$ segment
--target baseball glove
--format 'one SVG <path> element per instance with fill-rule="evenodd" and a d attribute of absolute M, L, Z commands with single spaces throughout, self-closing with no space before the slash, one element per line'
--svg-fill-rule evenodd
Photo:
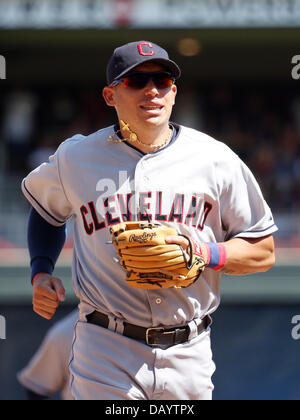
<path fill-rule="evenodd" d="M 189 253 L 185 252 L 182 247 L 176 244 L 167 244 L 164 239 L 171 235 L 179 235 L 176 229 L 149 222 L 135 221 L 137 222 L 124 222 L 111 227 L 112 241 L 120 258 L 120 263 L 127 272 L 126 280 L 130 286 L 145 289 L 176 288 L 187 287 L 195 282 L 205 267 L 205 260 L 199 256 L 194 255 L 192 243 L 188 237 L 186 237 L 189 241 Z"/>

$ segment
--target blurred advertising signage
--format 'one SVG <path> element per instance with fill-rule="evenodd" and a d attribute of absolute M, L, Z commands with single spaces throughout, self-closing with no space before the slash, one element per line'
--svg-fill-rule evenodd
<path fill-rule="evenodd" d="M 23 0 L 0 0 L 0 28 L 94 28 L 112 28 L 122 26 L 137 28 L 146 28 L 226 27 L 274 27 L 299 26 L 300 18 L 300 0 L 150 0 Z"/>

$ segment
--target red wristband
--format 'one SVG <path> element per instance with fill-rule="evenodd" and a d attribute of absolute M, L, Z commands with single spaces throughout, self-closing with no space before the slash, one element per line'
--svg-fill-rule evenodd
<path fill-rule="evenodd" d="M 219 244 L 216 244 L 218 248 L 219 254 L 219 258 L 218 265 L 211 267 L 214 270 L 219 270 L 223 268 L 226 262 L 226 249 L 224 245 L 217 243 Z"/>

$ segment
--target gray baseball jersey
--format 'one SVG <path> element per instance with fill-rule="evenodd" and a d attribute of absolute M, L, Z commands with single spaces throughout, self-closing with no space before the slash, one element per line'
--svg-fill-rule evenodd
<path fill-rule="evenodd" d="M 78 320 L 78 310 L 76 309 L 67 316 L 55 324 L 51 327 L 37 351 L 29 362 L 27 366 L 22 369 L 17 375 L 19 382 L 26 388 L 40 395 L 49 397 L 53 396 L 56 392 L 60 391 L 62 400 L 71 400 L 73 399 L 70 387 L 69 359 L 70 359 L 75 324 Z"/>
<path fill-rule="evenodd" d="M 145 290 L 130 287 L 126 283 L 124 271 L 114 259 L 116 255 L 113 245 L 108 243 L 110 239 L 109 227 L 124 220 L 149 220 L 175 227 L 179 232 L 200 241 L 213 242 L 222 242 L 235 237 L 256 238 L 268 235 L 277 230 L 270 210 L 253 175 L 240 158 L 224 144 L 196 130 L 174 124 L 177 133 L 176 137 L 168 146 L 153 153 L 145 154 L 125 143 L 112 143 L 107 140 L 115 132 L 116 126 L 108 127 L 88 136 L 77 135 L 61 144 L 54 156 L 27 176 L 21 184 L 24 194 L 37 211 L 53 226 L 62 226 L 73 216 L 74 229 L 73 282 L 76 294 L 80 300 L 80 320 L 85 321 L 85 315 L 96 309 L 133 324 L 146 327 L 163 325 L 167 327 L 184 325 L 192 320 L 196 320 L 214 312 L 220 303 L 220 289 L 221 273 L 207 268 L 193 285 L 180 289 Z"/>

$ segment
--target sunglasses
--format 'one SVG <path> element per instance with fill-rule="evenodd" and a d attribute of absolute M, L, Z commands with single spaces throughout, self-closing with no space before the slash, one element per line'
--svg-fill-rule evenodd
<path fill-rule="evenodd" d="M 139 89 L 143 89 L 147 85 L 150 80 L 152 80 L 157 89 L 165 89 L 172 86 L 175 82 L 175 78 L 169 73 L 159 71 L 161 72 L 135 72 L 131 74 L 126 75 L 124 78 L 116 80 L 111 83 L 110 87 L 115 86 L 123 82 L 125 88 Z"/>

